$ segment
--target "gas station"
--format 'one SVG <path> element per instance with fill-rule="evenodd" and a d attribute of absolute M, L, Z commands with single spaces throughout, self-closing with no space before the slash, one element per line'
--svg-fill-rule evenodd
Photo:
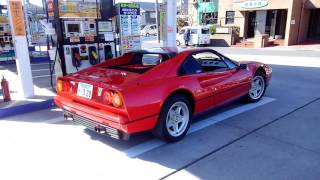
<path fill-rule="evenodd" d="M 204 9 L 196 13 L 206 14 L 206 5 L 223 1 L 226 5 L 216 7 L 220 17 L 235 14 L 235 22 L 242 22 L 232 10 L 232 4 L 274 4 L 278 0 L 239 0 L 235 1 L 171 0 L 141 0 L 134 2 L 127 0 L 0 0 L 0 143 L 0 179 L 11 180 L 30 179 L 34 180 L 79 179 L 263 179 L 320 179 L 320 119 L 319 115 L 320 99 L 320 60 L 320 45 L 258 48 L 215 47 L 197 48 L 192 47 L 178 48 L 184 52 L 163 58 L 149 69 L 136 64 L 122 64 L 141 70 L 136 72 L 127 70 L 112 69 L 107 65 L 116 58 L 120 59 L 131 52 L 148 53 L 152 50 L 176 49 L 179 4 L 188 4 L 190 9 Z M 248 81 L 251 90 L 243 88 L 246 93 L 250 93 L 252 89 L 259 91 L 259 83 L 252 83 L 257 76 L 265 83 L 263 71 L 249 77 L 248 73 L 244 73 L 237 77 L 232 75 L 242 72 L 251 72 L 255 62 L 268 70 L 270 82 L 267 91 L 262 91 L 259 101 L 253 102 L 243 101 L 242 97 L 191 116 L 195 103 L 204 103 L 199 108 L 207 108 L 209 103 L 214 103 L 228 99 L 224 93 L 232 94 L 231 86 L 239 87 L 239 82 Z M 203 51 L 218 52 L 224 57 L 219 60 L 239 62 L 237 68 L 217 71 L 211 74 L 197 69 L 189 74 L 185 71 L 180 71 L 194 51 Z M 152 3 L 156 13 L 158 29 L 157 37 L 146 37 L 141 35 L 142 11 L 140 1 Z M 181 119 L 191 121 L 182 139 L 174 142 L 164 140 L 155 136 L 154 129 L 164 132 L 169 132 L 167 124 L 157 124 L 153 126 L 152 122 L 170 122 L 177 125 Z M 167 87 L 187 88 L 187 84 L 195 88 L 194 94 L 201 97 L 192 103 L 193 95 L 179 96 L 182 91 L 169 96 L 162 104 L 156 97 L 168 92 Z M 299 17 L 288 13 L 289 26 L 299 26 Z M 290 0 L 297 12 L 308 0 Z M 87 84 L 92 94 L 78 95 L 79 87 Z M 122 138 L 115 138 L 111 135 L 128 129 L 133 130 Z M 228 36 L 223 26 L 219 33 L 210 36 Z M 204 54 L 204 65 L 214 64 Z M 183 85 L 178 84 L 192 76 L 196 78 Z M 41 2 L 41 8 L 32 6 L 31 1 Z M 313 22 L 319 22 L 318 13 L 314 11 Z M 249 13 L 260 9 L 249 9 L 245 10 Z M 221 85 L 224 78 L 229 84 Z M 153 113 L 154 109 L 160 109 L 158 114 Z M 55 101 L 59 95 L 62 103 Z M 175 58 L 181 54 L 187 56 L 180 58 Z M 192 68 L 199 64 L 188 64 Z M 310 11 L 303 11 L 305 16 Z"/>

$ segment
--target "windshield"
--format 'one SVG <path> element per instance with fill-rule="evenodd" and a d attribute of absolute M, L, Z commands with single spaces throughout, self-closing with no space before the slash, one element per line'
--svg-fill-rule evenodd
<path fill-rule="evenodd" d="M 206 28 L 202 28 L 204 29 L 201 29 L 201 33 L 204 34 L 209 34 L 210 32 L 210 30 Z"/>
<path fill-rule="evenodd" d="M 161 53 L 157 53 L 151 52 L 153 53 L 145 52 L 137 52 L 130 54 L 132 53 L 127 54 L 130 59 L 129 62 L 122 64 L 114 66 L 109 66 L 104 68 L 107 68 L 121 70 L 138 73 L 143 73 L 149 70 L 158 65 L 166 60 L 168 60 L 170 55 L 168 54 Z"/>

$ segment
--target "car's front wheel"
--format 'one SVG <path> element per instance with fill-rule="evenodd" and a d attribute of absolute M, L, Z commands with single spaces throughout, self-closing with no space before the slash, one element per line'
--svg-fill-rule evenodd
<path fill-rule="evenodd" d="M 250 102 L 256 102 L 260 100 L 263 96 L 265 92 L 266 88 L 266 84 L 265 77 L 264 73 L 260 71 L 257 71 L 251 82 L 251 87 L 248 93 L 247 98 L 249 101 Z"/>
<path fill-rule="evenodd" d="M 159 118 L 158 122 L 156 126 L 153 130 L 153 134 L 157 137 L 164 140 L 171 142 L 173 142 L 181 140 L 186 134 L 190 126 L 190 119 L 191 121 L 192 112 L 190 104 L 188 100 L 188 99 L 183 96 L 179 95 L 174 95 L 167 100 L 162 109 Z"/>

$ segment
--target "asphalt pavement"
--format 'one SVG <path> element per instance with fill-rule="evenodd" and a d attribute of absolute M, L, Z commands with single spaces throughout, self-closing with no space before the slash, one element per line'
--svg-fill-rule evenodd
<path fill-rule="evenodd" d="M 0 120 L 0 140 L 1 144 L 0 153 L 0 179 L 96 179 L 220 179 L 224 180 L 233 179 L 255 180 L 282 179 L 298 180 L 303 179 L 320 179 L 320 130 L 320 117 L 319 113 L 320 99 L 320 63 L 318 58 L 307 53 L 300 60 L 308 59 L 293 65 L 287 61 L 296 61 L 300 56 L 291 51 L 279 51 L 279 57 L 267 50 L 263 54 L 255 56 L 265 62 L 270 62 L 273 69 L 273 77 L 262 102 L 250 104 L 238 101 L 210 111 L 196 117 L 188 135 L 182 141 L 169 144 L 153 138 L 150 132 L 140 133 L 133 136 L 130 141 L 120 141 L 108 138 L 87 130 L 83 127 L 63 120 L 61 109 L 49 109 L 8 118 Z M 230 48 L 226 54 L 249 56 L 248 52 L 256 53 L 256 50 L 246 50 L 242 53 L 237 53 Z M 274 60 L 268 57 L 274 55 Z"/>

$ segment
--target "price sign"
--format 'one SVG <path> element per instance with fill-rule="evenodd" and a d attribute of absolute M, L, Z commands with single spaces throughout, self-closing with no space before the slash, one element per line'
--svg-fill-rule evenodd
<path fill-rule="evenodd" d="M 11 18 L 12 16 L 12 27 L 13 35 L 18 36 L 24 36 L 26 35 L 24 19 L 24 15 L 22 9 L 22 4 L 20 0 L 9 0 L 10 12 Z"/>

